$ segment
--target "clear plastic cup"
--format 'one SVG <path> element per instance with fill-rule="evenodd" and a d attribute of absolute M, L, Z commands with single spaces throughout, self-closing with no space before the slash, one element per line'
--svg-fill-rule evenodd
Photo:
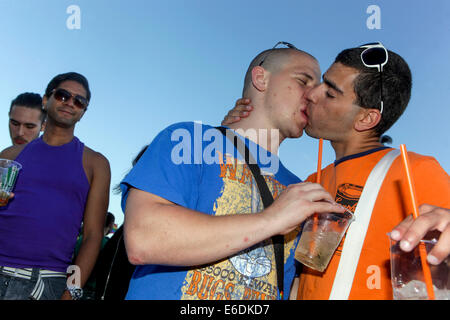
<path fill-rule="evenodd" d="M 15 161 L 11 160 L 4 159 L 0 159 L 0 207 L 6 206 L 9 200 L 11 192 L 12 192 L 16 182 L 18 174 L 22 167 L 21 164 Z"/>
<path fill-rule="evenodd" d="M 295 253 L 295 259 L 307 266 L 315 270 L 322 272 L 326 269 L 334 253 L 341 241 L 350 224 L 354 219 L 353 214 L 349 211 L 342 214 L 334 213 L 322 213 L 308 218 L 304 224 L 301 237 Z"/>
<path fill-rule="evenodd" d="M 400 241 L 395 241 L 391 239 L 390 251 L 391 279 L 393 290 L 393 296 L 394 300 L 428 300 L 428 296 L 426 286 L 424 279 L 418 245 L 412 252 L 406 252 L 400 249 Z M 436 300 L 450 300 L 450 279 L 449 275 L 450 269 L 450 258 L 448 258 L 437 266 L 429 264 L 432 279 L 434 294 Z M 434 245 L 437 241 L 436 238 L 431 240 L 421 240 L 425 245 L 427 253 L 431 251 Z"/>

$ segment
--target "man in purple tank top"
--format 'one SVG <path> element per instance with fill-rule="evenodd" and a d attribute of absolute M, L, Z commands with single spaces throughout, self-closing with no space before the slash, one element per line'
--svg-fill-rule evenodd
<path fill-rule="evenodd" d="M 5 207 L 0 207 L 0 299 L 80 299 L 83 288 L 95 264 L 101 245 L 104 224 L 109 202 L 110 168 L 108 160 L 101 154 L 85 146 L 74 134 L 75 125 L 85 114 L 91 96 L 87 79 L 79 73 L 70 72 L 56 76 L 49 82 L 41 103 L 47 112 L 47 124 L 43 135 L 27 144 L 15 145 L 0 152 L 0 158 L 13 159 L 22 164 L 22 169 L 19 174 L 14 191 L 14 196 Z M 83 222 L 83 241 L 73 266 L 72 257 L 81 224 Z"/>

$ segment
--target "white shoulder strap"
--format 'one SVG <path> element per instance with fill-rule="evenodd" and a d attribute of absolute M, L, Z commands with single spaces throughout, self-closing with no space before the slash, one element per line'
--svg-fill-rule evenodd
<path fill-rule="evenodd" d="M 396 149 L 386 154 L 377 164 L 371 172 L 367 180 L 355 211 L 355 219 L 351 224 L 346 235 L 339 264 L 329 299 L 332 300 L 347 300 L 351 290 L 353 281 L 360 255 L 371 217 L 373 208 L 377 198 L 379 190 L 392 163 L 401 152 Z"/>

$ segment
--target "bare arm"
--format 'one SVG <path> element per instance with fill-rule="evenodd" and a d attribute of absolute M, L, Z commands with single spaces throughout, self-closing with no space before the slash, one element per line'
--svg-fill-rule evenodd
<path fill-rule="evenodd" d="M 20 145 L 18 146 L 11 146 L 7 148 L 0 152 L 0 158 L 2 159 L 15 160 L 16 158 L 23 149 L 24 149 L 25 145 Z"/>
<path fill-rule="evenodd" d="M 108 209 L 109 199 L 110 175 L 110 168 L 108 160 L 98 153 L 93 159 L 93 176 L 86 204 L 83 221 L 83 240 L 78 254 L 75 260 L 75 264 L 81 269 L 81 288 L 86 283 L 94 267 L 100 250 L 106 215 Z M 62 298 L 65 299 L 71 299 L 70 294 L 66 291 Z"/>
<path fill-rule="evenodd" d="M 341 208 L 322 200 L 332 201 L 331 197 L 320 185 L 309 183 L 303 183 L 288 187 L 269 208 L 259 213 L 249 214 L 232 214 L 225 216 L 212 216 L 179 206 L 150 193 L 136 189 L 131 189 L 126 204 L 124 229 L 125 235 L 125 243 L 129 260 L 134 264 L 157 264 L 190 266 L 210 263 L 227 257 L 277 234 L 286 234 L 293 230 L 309 216 L 315 212 L 344 212 Z"/>

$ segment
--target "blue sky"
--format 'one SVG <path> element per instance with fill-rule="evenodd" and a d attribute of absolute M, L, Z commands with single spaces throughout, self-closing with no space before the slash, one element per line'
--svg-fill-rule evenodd
<path fill-rule="evenodd" d="M 450 168 L 448 123 L 450 118 L 450 40 L 450 4 L 448 0 L 419 1 L 413 0 L 380 1 L 350 0 L 343 1 L 325 0 L 312 1 L 290 0 L 269 1 L 265 0 L 174 0 L 170 1 L 138 0 L 130 1 L 120 0 L 0 0 L 0 102 L 4 116 L 0 123 L 0 149 L 10 146 L 7 113 L 11 100 L 20 93 L 27 91 L 42 93 L 52 77 L 63 72 L 76 71 L 85 75 L 90 82 L 92 97 L 89 109 L 75 130 L 76 135 L 87 145 L 105 155 L 110 160 L 112 171 L 112 185 L 118 184 L 130 167 L 133 158 L 161 129 L 174 122 L 194 120 L 217 125 L 241 94 L 244 74 L 252 58 L 261 51 L 271 47 L 278 41 L 288 41 L 316 56 L 324 72 L 331 64 L 335 56 L 343 49 L 374 41 L 381 41 L 386 47 L 401 54 L 410 65 L 413 75 L 413 90 L 410 104 L 401 119 L 387 132 L 394 140 L 393 147 L 405 143 L 409 151 L 435 156 L 448 173 Z M 285 141 L 280 149 L 280 156 L 285 165 L 303 179 L 316 170 L 317 141 L 305 136 L 300 139 Z M 366 22 L 371 15 L 365 11 L 372 4 L 380 7 L 381 29 L 368 29 Z M 80 7 L 80 29 L 69 29 L 66 24 L 71 15 L 65 11 L 71 4 Z M 110 208 L 120 225 L 123 219 L 119 196 L 111 194 Z M 324 143 L 324 166 L 335 159 L 330 144 Z"/>

